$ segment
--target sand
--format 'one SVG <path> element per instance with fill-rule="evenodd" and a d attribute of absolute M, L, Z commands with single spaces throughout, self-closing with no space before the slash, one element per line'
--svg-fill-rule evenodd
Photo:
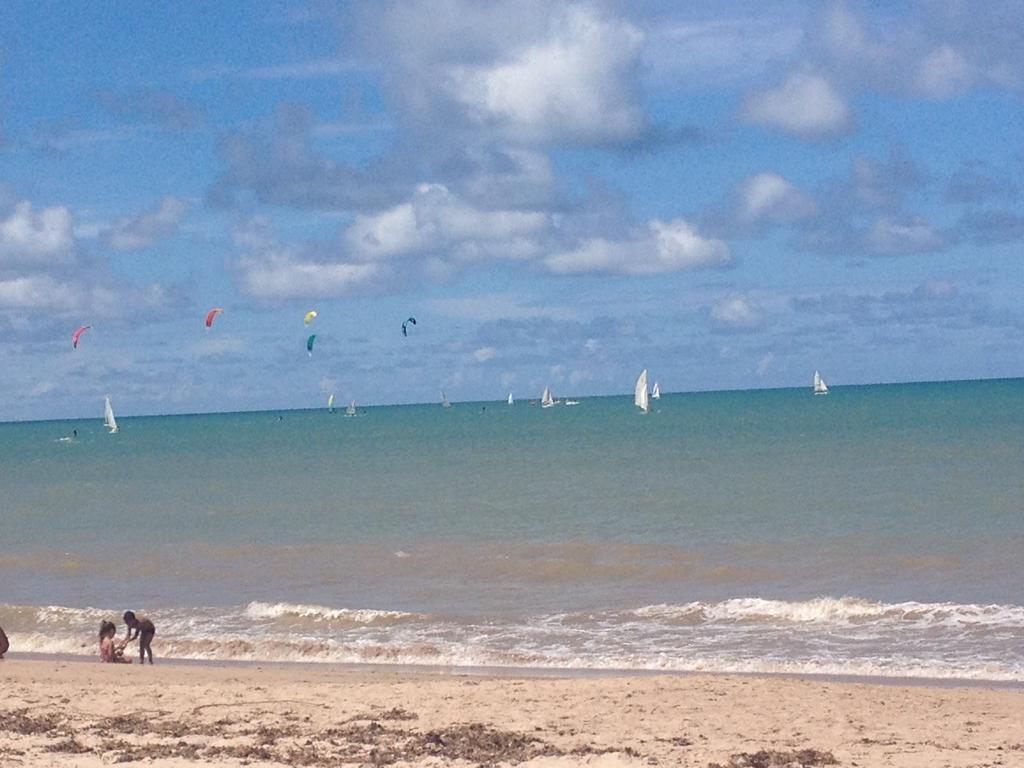
<path fill-rule="evenodd" d="M 181 665 L 131 666 L 8 658 L 0 663 L 0 766 L 104 766 L 123 762 L 159 766 L 531 765 L 537 768 L 571 766 L 820 766 L 1024 766 L 1024 691 L 981 687 L 935 687 L 738 676 L 491 677 L 427 671 L 353 670 L 306 665 L 279 667 Z"/>

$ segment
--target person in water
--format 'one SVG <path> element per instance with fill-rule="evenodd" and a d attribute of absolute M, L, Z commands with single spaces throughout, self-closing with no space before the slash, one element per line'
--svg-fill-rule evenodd
<path fill-rule="evenodd" d="M 0 659 L 2 659 L 9 648 L 9 641 L 1 626 L 0 626 Z"/>
<path fill-rule="evenodd" d="M 101 663 L 131 663 L 131 659 L 126 659 L 123 654 L 124 647 L 123 643 L 119 645 L 114 642 L 114 638 L 116 634 L 116 625 L 112 622 L 104 620 L 101 623 L 99 631 L 99 654 Z"/>
<path fill-rule="evenodd" d="M 139 639 L 139 652 L 140 664 L 144 663 L 147 655 L 151 666 L 154 662 L 151 648 L 151 643 L 155 633 L 155 627 L 151 620 L 145 617 L 137 618 L 135 614 L 129 610 L 124 613 L 123 619 L 128 628 L 128 634 L 123 644 Z M 134 629 L 135 634 L 131 635 Z"/>

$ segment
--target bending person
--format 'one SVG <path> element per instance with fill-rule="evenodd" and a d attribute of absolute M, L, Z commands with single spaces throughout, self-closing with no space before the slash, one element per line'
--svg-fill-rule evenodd
<path fill-rule="evenodd" d="M 4 655 L 9 649 L 9 642 L 7 637 L 2 628 L 0 628 L 0 659 L 2 659 Z"/>
<path fill-rule="evenodd" d="M 149 664 L 153 664 L 153 657 L 151 647 L 151 643 L 155 633 L 155 625 L 146 617 L 137 618 L 135 614 L 129 610 L 124 613 L 123 619 L 128 628 L 128 632 L 124 644 L 136 639 L 139 639 L 139 655 L 140 663 L 144 663 L 148 654 Z M 135 634 L 131 635 L 134 629 Z"/>

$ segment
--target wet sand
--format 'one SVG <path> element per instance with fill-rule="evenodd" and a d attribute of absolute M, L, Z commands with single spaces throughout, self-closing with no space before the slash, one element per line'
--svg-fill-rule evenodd
<path fill-rule="evenodd" d="M 465 675 L 448 672 L 323 669 L 316 665 L 284 667 L 224 667 L 185 664 L 146 666 L 8 658 L 0 663 L 0 766 L 96 766 L 136 762 L 157 766 L 299 765 L 304 766 L 375 765 L 416 766 L 527 764 L 534 766 L 820 766 L 1024 766 L 1024 691 L 1017 689 L 911 686 L 747 676 L 618 676 L 569 678 Z"/>

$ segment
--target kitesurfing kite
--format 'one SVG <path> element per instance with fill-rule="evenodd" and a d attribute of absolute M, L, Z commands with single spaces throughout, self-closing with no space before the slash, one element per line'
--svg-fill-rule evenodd
<path fill-rule="evenodd" d="M 208 312 L 206 316 L 205 323 L 206 328 L 211 328 L 214 322 L 215 318 L 224 312 L 223 308 L 218 307 L 212 309 Z"/>
<path fill-rule="evenodd" d="M 315 310 L 311 310 L 304 315 L 304 321 L 303 319 L 304 324 L 308 326 L 318 314 Z"/>
<path fill-rule="evenodd" d="M 404 322 L 403 322 L 401 327 L 403 336 L 406 337 L 407 335 L 407 325 L 411 323 L 412 325 L 416 325 L 418 323 L 414 317 L 410 317 Z"/>
<path fill-rule="evenodd" d="M 316 334 L 311 334 L 308 338 L 306 343 L 307 353 L 311 356 L 313 348 L 314 343 L 316 338 Z"/>
<path fill-rule="evenodd" d="M 72 342 L 73 348 L 77 349 L 78 344 L 81 336 L 84 333 L 92 327 L 87 325 L 85 326 L 81 326 L 76 330 L 74 332 L 72 336 Z"/>

